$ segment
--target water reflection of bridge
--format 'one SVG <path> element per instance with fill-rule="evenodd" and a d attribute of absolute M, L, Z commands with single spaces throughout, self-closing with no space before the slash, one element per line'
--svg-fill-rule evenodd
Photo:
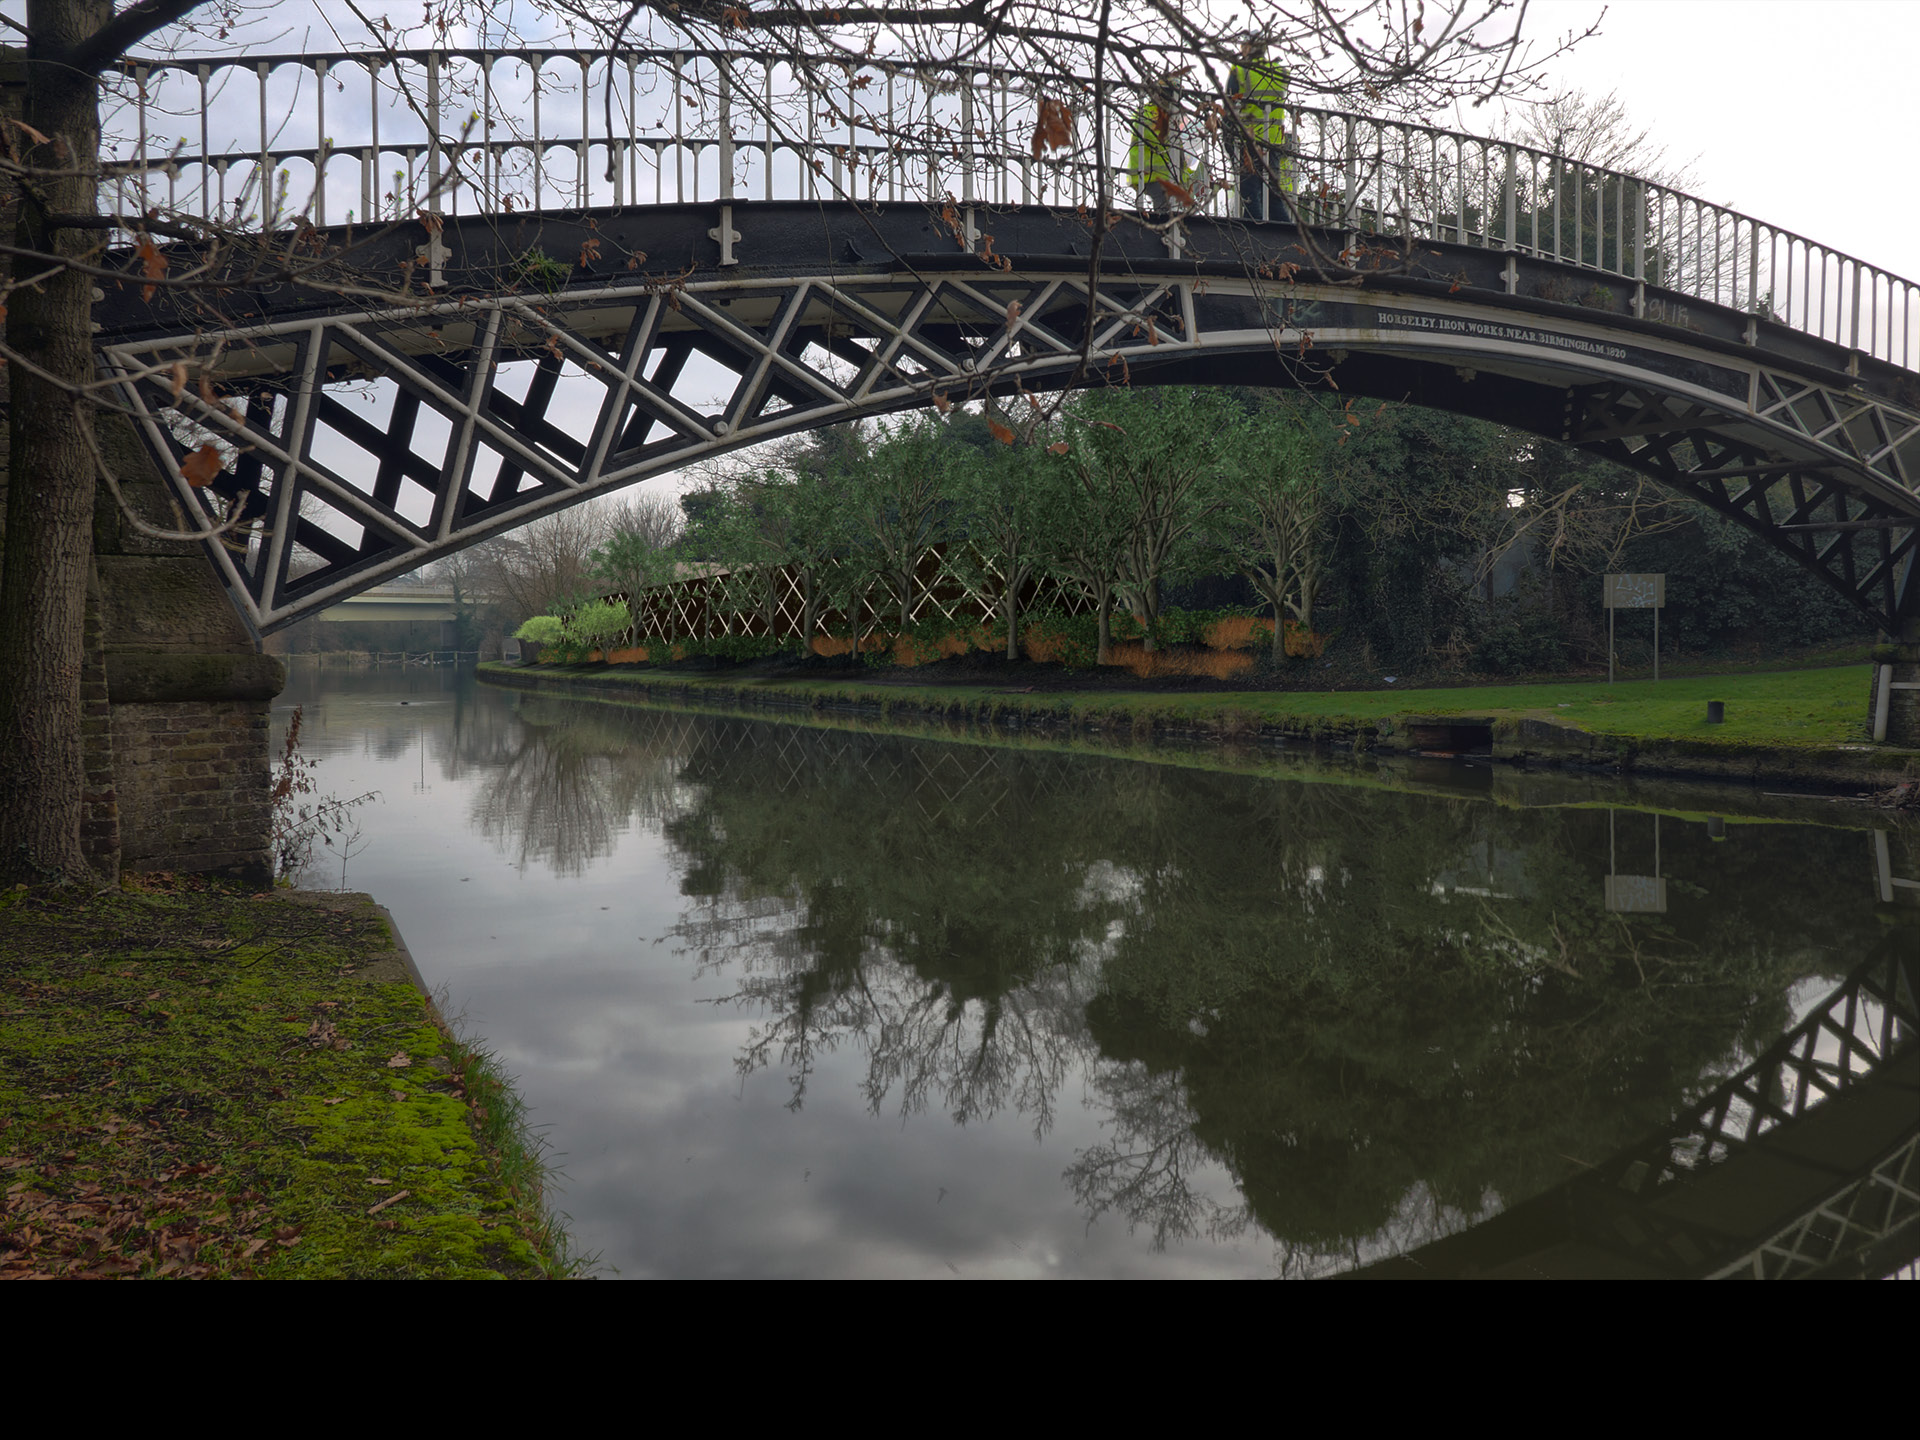
<path fill-rule="evenodd" d="M 1779 1278 L 1873 1276 L 1891 1273 L 1920 1254 L 1920 949 L 1911 930 L 1897 932 L 1804 1020 L 1745 1069 L 1699 1101 L 1663 1136 L 1627 1150 L 1560 1188 L 1523 1202 L 1474 1227 L 1353 1273 L 1369 1278 L 1632 1277 Z"/>

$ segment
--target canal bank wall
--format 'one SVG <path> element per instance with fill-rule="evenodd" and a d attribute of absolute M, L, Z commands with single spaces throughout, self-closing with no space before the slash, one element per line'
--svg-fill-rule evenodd
<path fill-rule="evenodd" d="M 489 661 L 478 668 L 481 681 L 509 688 L 702 709 L 833 714 L 943 724 L 960 722 L 1013 734 L 1114 736 L 1204 742 L 1257 743 L 1384 755 L 1465 757 L 1578 771 L 1678 777 L 1851 793 L 1883 790 L 1920 777 L 1920 749 L 1868 743 L 1821 744 L 1727 735 L 1693 736 L 1600 729 L 1539 713 L 1516 713 L 1496 707 L 1437 709 L 1429 692 L 1404 709 L 1381 709 L 1378 695 L 1343 712 L 1338 695 L 1314 695 L 1318 708 L 1288 712 L 1289 695 L 1260 692 L 1118 696 L 1084 692 L 909 688 L 877 683 L 728 677 L 651 669 L 528 666 Z"/>

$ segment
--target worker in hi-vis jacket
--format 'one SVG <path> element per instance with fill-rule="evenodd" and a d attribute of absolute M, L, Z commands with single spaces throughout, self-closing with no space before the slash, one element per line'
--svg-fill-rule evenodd
<path fill-rule="evenodd" d="M 1261 46 L 1232 68 L 1227 92 L 1236 109 L 1243 132 L 1235 138 L 1241 153 L 1240 209 L 1243 219 L 1290 221 L 1294 186 L 1291 162 L 1285 150 L 1285 108 L 1287 81 L 1285 69 L 1267 58 Z"/>

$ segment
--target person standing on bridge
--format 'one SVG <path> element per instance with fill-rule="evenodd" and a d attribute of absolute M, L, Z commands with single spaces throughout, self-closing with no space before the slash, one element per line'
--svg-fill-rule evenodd
<path fill-rule="evenodd" d="M 1285 108 L 1287 81 L 1285 69 L 1268 58 L 1265 43 L 1251 42 L 1248 53 L 1229 73 L 1228 99 L 1236 108 L 1241 133 L 1236 137 L 1241 154 L 1240 211 L 1243 219 L 1291 221 L 1290 198 L 1295 190 L 1291 162 L 1285 150 Z"/>
<path fill-rule="evenodd" d="M 1142 208 L 1150 215 L 1165 215 L 1190 208 L 1192 202 L 1191 181 L 1184 143 L 1184 122 L 1175 105 L 1171 88 L 1163 82 L 1150 88 L 1143 105 L 1132 121 L 1129 172 L 1142 198 Z"/>

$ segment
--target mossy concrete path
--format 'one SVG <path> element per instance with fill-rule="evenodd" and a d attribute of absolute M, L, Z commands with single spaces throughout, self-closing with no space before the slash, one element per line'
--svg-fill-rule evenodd
<path fill-rule="evenodd" d="M 418 986 L 383 912 L 365 896 L 249 892 L 151 877 L 147 887 L 87 895 L 18 889 L 0 895 L 0 1277 L 535 1277 L 567 1269 L 563 1241 L 544 1216 L 537 1157 L 528 1153 L 515 1099 L 485 1058 L 449 1033 Z"/>

